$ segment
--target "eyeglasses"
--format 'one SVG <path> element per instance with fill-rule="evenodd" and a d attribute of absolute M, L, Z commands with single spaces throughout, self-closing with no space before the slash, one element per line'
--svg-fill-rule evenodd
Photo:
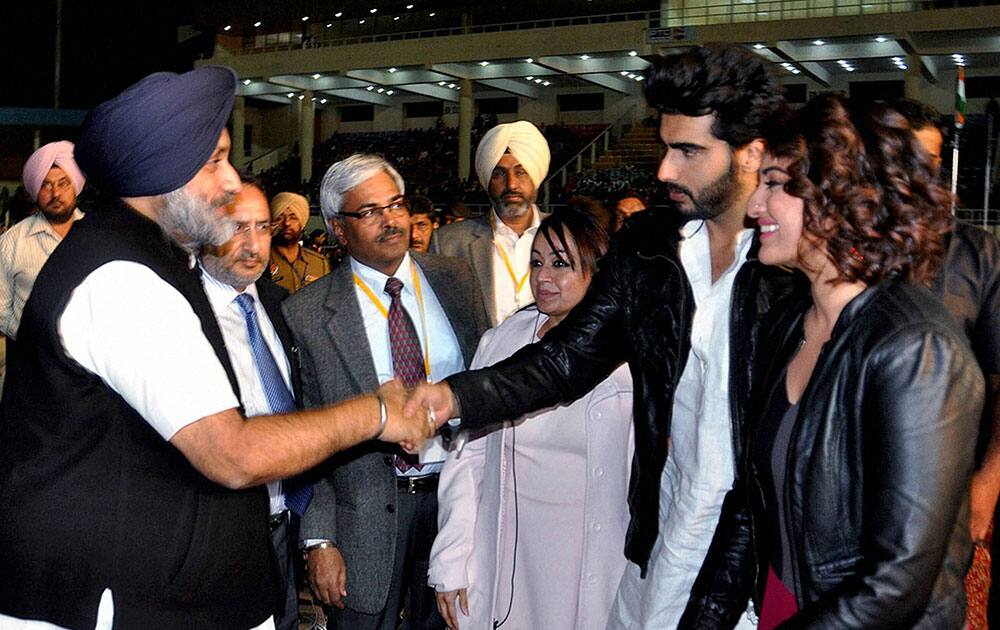
<path fill-rule="evenodd" d="M 271 224 L 268 222 L 236 222 L 234 230 L 234 235 L 240 237 L 244 237 L 252 232 L 257 236 L 263 236 L 271 233 Z"/>
<path fill-rule="evenodd" d="M 356 212 L 351 212 L 341 211 L 339 215 L 354 218 L 367 223 L 373 223 L 379 216 L 399 217 L 410 212 L 410 204 L 408 200 L 404 199 L 399 199 L 385 206 L 365 208 Z"/>
<path fill-rule="evenodd" d="M 54 183 L 50 181 L 44 181 L 41 186 L 41 190 L 46 190 L 51 193 L 58 193 L 66 190 L 72 186 L 71 181 L 67 178 L 63 177 Z"/>

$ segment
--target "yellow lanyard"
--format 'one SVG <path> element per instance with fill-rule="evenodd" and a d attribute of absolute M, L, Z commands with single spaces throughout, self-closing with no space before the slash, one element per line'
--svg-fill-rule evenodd
<path fill-rule="evenodd" d="M 530 268 L 524 274 L 519 281 L 505 249 L 496 239 L 496 227 L 493 213 L 491 211 L 490 216 L 490 226 L 494 233 L 494 244 L 500 255 L 515 289 L 515 300 L 516 302 L 521 291 L 530 274 Z"/>
<path fill-rule="evenodd" d="M 429 382 L 431 378 L 429 356 L 429 337 L 427 333 L 425 311 L 420 280 L 415 266 L 411 261 L 411 271 L 413 284 L 419 307 L 421 324 L 424 340 L 424 349 L 423 356 L 425 375 Z M 353 278 L 355 283 L 366 295 L 384 317 L 388 320 L 388 310 L 382 303 L 372 290 L 357 274 L 353 274 Z"/>

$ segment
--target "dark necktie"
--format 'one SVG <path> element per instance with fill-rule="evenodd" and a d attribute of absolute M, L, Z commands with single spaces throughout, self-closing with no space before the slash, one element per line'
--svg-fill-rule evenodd
<path fill-rule="evenodd" d="M 261 332 L 254 303 L 254 298 L 250 294 L 242 293 L 234 299 L 243 312 L 247 328 L 248 338 L 257 373 L 271 412 L 275 414 L 295 411 L 294 400 L 282 376 L 277 363 Z M 312 498 L 312 485 L 291 478 L 283 483 L 286 506 L 301 517 Z"/>
<path fill-rule="evenodd" d="M 394 375 L 401 380 L 405 387 L 412 388 L 426 380 L 426 373 L 419 339 L 412 321 L 402 305 L 400 296 L 403 284 L 398 278 L 392 277 L 387 279 L 384 291 L 392 298 L 387 314 L 389 338 Z M 396 456 L 396 466 L 402 472 L 407 472 L 411 467 L 419 470 L 423 467 L 412 454 Z"/>

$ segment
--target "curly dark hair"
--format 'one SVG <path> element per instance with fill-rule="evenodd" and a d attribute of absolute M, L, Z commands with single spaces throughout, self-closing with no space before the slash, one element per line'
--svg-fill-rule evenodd
<path fill-rule="evenodd" d="M 712 134 L 735 148 L 742 147 L 754 139 L 761 137 L 765 124 L 784 104 L 783 89 L 769 62 L 743 46 L 723 44 L 710 44 L 695 48 L 684 53 L 656 59 L 646 73 L 645 95 L 648 102 L 662 114 L 677 114 L 694 117 L 715 113 L 716 119 L 712 127 Z"/>
<path fill-rule="evenodd" d="M 904 117 L 914 131 L 918 131 L 927 127 L 934 127 L 945 136 L 946 126 L 942 124 L 942 116 L 938 110 L 931 106 L 911 99 L 904 99 L 893 100 L 888 106 Z"/>
<path fill-rule="evenodd" d="M 543 237 L 554 252 L 561 250 L 567 253 L 565 261 L 574 271 L 579 267 L 586 273 L 592 274 L 596 273 L 599 261 L 607 251 L 609 243 L 609 232 L 601 223 L 599 219 L 584 208 L 558 208 L 540 223 L 537 234 Z M 566 232 L 571 235 L 576 244 L 581 261 L 574 260 L 569 254 L 569 248 L 565 236 Z M 557 240 L 561 247 L 556 247 Z"/>
<path fill-rule="evenodd" d="M 770 155 L 791 160 L 787 170 L 791 179 L 783 187 L 789 194 L 804 199 L 803 231 L 808 238 L 824 244 L 829 258 L 838 268 L 837 282 L 860 280 L 869 286 L 890 278 L 928 284 L 944 253 L 942 238 L 951 228 L 949 194 L 939 183 L 926 153 L 922 151 L 905 118 L 885 105 L 876 104 L 854 109 L 846 98 L 834 95 L 821 95 L 811 100 L 793 117 L 773 120 L 765 137 Z"/>

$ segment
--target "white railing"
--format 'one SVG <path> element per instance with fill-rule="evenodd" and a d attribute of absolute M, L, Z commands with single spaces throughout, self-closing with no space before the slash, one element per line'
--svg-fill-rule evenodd
<path fill-rule="evenodd" d="M 548 175 L 543 184 L 542 191 L 543 207 L 548 209 L 550 205 L 550 183 L 558 178 L 560 187 L 565 187 L 569 176 L 583 172 L 585 163 L 588 167 L 593 166 L 601 155 L 607 152 L 612 143 L 618 141 L 631 126 L 634 119 L 636 106 L 633 104 L 589 143 L 569 159 L 559 168 Z"/>
<path fill-rule="evenodd" d="M 249 54 L 428 38 L 483 33 L 492 33 L 622 22 L 643 22 L 648 29 L 748 22 L 882 14 L 977 5 L 996 5 L 996 0 L 806 0 L 676 0 L 664 11 L 636 11 L 486 24 L 461 25 L 457 24 L 433 28 L 395 30 L 393 18 L 410 15 L 386 16 L 365 21 L 372 25 L 368 31 L 344 33 L 345 28 L 358 28 L 356 21 L 335 21 L 335 28 L 326 29 L 320 26 L 311 32 L 304 32 L 299 25 L 294 30 L 243 37 L 242 53 Z M 388 28 L 379 30 L 382 23 Z"/>

